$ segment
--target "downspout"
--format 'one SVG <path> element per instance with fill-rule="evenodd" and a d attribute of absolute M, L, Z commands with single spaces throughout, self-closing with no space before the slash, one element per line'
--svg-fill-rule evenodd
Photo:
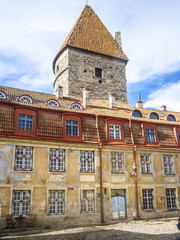
<path fill-rule="evenodd" d="M 129 120 L 129 126 L 131 134 L 131 138 L 133 146 L 133 154 L 134 164 L 134 168 L 135 184 L 135 188 L 136 204 L 136 216 L 137 218 L 141 217 L 139 215 L 139 211 L 138 196 L 138 182 L 137 169 L 137 165 L 136 156 L 137 146 L 135 146 L 134 141 L 134 139 L 132 129 L 132 122 L 130 118 Z"/>
<path fill-rule="evenodd" d="M 101 219 L 101 223 L 104 223 L 104 214 L 103 199 L 103 186 L 102 171 L 102 148 L 103 146 L 100 138 L 99 129 L 98 121 L 98 117 L 96 114 L 96 126 L 97 130 L 98 142 L 99 150 L 100 166 L 100 205 Z"/>

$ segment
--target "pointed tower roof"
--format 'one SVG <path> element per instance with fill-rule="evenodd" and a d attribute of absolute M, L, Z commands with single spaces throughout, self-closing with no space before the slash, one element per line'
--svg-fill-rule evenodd
<path fill-rule="evenodd" d="M 56 61 L 60 54 L 65 48 L 69 46 L 86 50 L 118 58 L 128 61 L 128 59 L 118 44 L 114 39 L 111 34 L 107 29 L 93 10 L 90 6 L 86 5 L 80 16 L 73 27 L 62 46 L 54 60 L 53 64 L 53 68 L 54 68 Z"/>

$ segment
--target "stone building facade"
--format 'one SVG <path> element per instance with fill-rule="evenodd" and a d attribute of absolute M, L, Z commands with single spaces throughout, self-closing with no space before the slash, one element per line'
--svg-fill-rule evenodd
<path fill-rule="evenodd" d="M 114 42 L 110 44 L 111 52 L 105 48 L 94 51 L 69 45 L 78 42 L 73 38 L 73 43 L 66 41 L 53 63 L 55 74 L 55 94 L 48 94 L 2 86 L 0 86 L 0 227 L 6 227 L 6 216 L 10 214 L 18 226 L 24 226 L 33 213 L 36 217 L 36 224 L 68 225 L 97 223 L 115 220 L 138 218 L 149 218 L 175 216 L 179 216 L 180 192 L 180 113 L 166 111 L 165 107 L 160 110 L 144 109 L 141 99 L 137 102 L 137 107 L 133 107 L 126 103 L 125 63 L 127 59 L 121 50 L 115 54 L 112 50 Z M 120 85 L 113 89 L 113 80 L 119 78 Z M 108 90 L 112 93 L 107 100 L 107 90 L 103 87 L 105 83 L 109 84 Z M 82 14 L 92 13 L 92 9 L 87 5 Z M 95 72 L 100 74 L 102 68 L 102 78 L 95 76 Z M 73 28 L 72 32 L 77 36 L 77 29 Z M 120 88 L 119 95 L 112 94 Z M 103 36 L 102 27 L 100 23 L 100 31 Z M 83 84 L 83 77 L 85 87 L 82 92 Z M 62 92 L 62 85 L 65 95 Z M 102 79 L 102 83 L 97 82 Z"/>

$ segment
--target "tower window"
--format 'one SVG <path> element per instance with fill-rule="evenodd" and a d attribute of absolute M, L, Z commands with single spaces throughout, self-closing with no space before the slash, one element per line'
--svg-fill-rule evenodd
<path fill-rule="evenodd" d="M 102 84 L 102 80 L 97 81 L 101 84 Z"/>
<path fill-rule="evenodd" d="M 95 68 L 95 76 L 98 77 L 102 77 L 102 69 L 98 68 Z"/>

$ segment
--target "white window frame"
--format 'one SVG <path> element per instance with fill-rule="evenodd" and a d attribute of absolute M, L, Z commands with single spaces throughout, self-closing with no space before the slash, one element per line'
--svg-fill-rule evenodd
<path fill-rule="evenodd" d="M 64 215 L 65 213 L 65 190 L 49 190 L 49 214 L 52 215 Z"/>
<path fill-rule="evenodd" d="M 59 103 L 55 100 L 49 100 L 47 103 L 48 106 L 57 107 L 59 107 Z"/>
<path fill-rule="evenodd" d="M 150 129 L 146 128 L 145 130 L 146 138 L 146 142 L 155 143 L 156 143 L 156 138 L 155 129 Z"/>
<path fill-rule="evenodd" d="M 32 103 L 32 99 L 28 96 L 24 96 L 26 95 L 22 96 L 21 96 L 19 100 L 21 102 L 28 103 Z"/>
<path fill-rule="evenodd" d="M 50 149 L 49 154 L 49 170 L 53 172 L 57 172 L 56 171 L 60 172 L 64 172 L 65 170 L 65 150 L 63 149 Z"/>
<path fill-rule="evenodd" d="M 82 110 L 82 106 L 80 104 L 76 103 L 72 104 L 72 107 L 70 108 L 77 110 Z"/>
<path fill-rule="evenodd" d="M 140 154 L 141 169 L 141 172 L 142 174 L 147 173 L 152 173 L 152 168 L 151 163 L 152 165 L 151 160 L 151 155 L 149 154 Z"/>
<path fill-rule="evenodd" d="M 92 151 L 81 151 L 80 154 L 80 172 L 94 172 L 94 152 Z"/>
<path fill-rule="evenodd" d="M 111 173 L 124 173 L 124 155 L 123 153 L 115 152 L 111 152 Z"/>
<path fill-rule="evenodd" d="M 70 120 L 66 120 L 66 135 L 69 136 L 77 136 L 75 137 L 79 136 L 79 123 L 78 121 Z M 76 133 L 78 134 L 75 134 Z"/>
<path fill-rule="evenodd" d="M 15 190 L 13 191 L 12 206 L 12 212 L 14 217 L 24 216 L 25 217 L 29 215 L 30 211 L 30 199 L 31 193 L 30 191 L 22 190 Z"/>
<path fill-rule="evenodd" d="M 142 195 L 143 209 L 146 210 L 154 210 L 154 200 L 153 193 L 153 189 L 142 189 Z"/>
<path fill-rule="evenodd" d="M 164 169 L 164 174 L 174 174 L 173 158 L 173 156 L 171 155 L 163 155 L 163 159 Z"/>
<path fill-rule="evenodd" d="M 95 211 L 95 202 L 94 198 L 95 194 L 95 191 L 91 189 L 84 189 L 86 190 L 81 190 L 80 195 L 80 209 L 81 207 L 80 213 L 94 213 Z"/>
<path fill-rule="evenodd" d="M 166 188 L 166 199 L 167 209 L 177 209 L 176 194 L 176 188 Z"/>
<path fill-rule="evenodd" d="M 33 125 L 34 117 L 31 115 L 23 114 L 19 114 L 18 117 L 18 130 L 21 131 L 25 131 L 32 132 L 33 130 Z M 30 117 L 32 118 L 27 118 Z M 30 126 L 32 127 L 27 127 Z M 20 122 L 21 120 L 21 124 Z"/>
<path fill-rule="evenodd" d="M 121 138 L 121 126 L 119 125 L 109 124 L 109 138 L 112 139 L 116 139 L 120 140 Z"/>
<path fill-rule="evenodd" d="M 6 95 L 1 91 L 0 92 L 0 99 L 6 99 Z"/>
<path fill-rule="evenodd" d="M 15 157 L 15 162 L 14 166 L 15 170 L 21 170 L 28 171 L 32 171 L 33 167 L 33 147 L 16 146 Z"/>

